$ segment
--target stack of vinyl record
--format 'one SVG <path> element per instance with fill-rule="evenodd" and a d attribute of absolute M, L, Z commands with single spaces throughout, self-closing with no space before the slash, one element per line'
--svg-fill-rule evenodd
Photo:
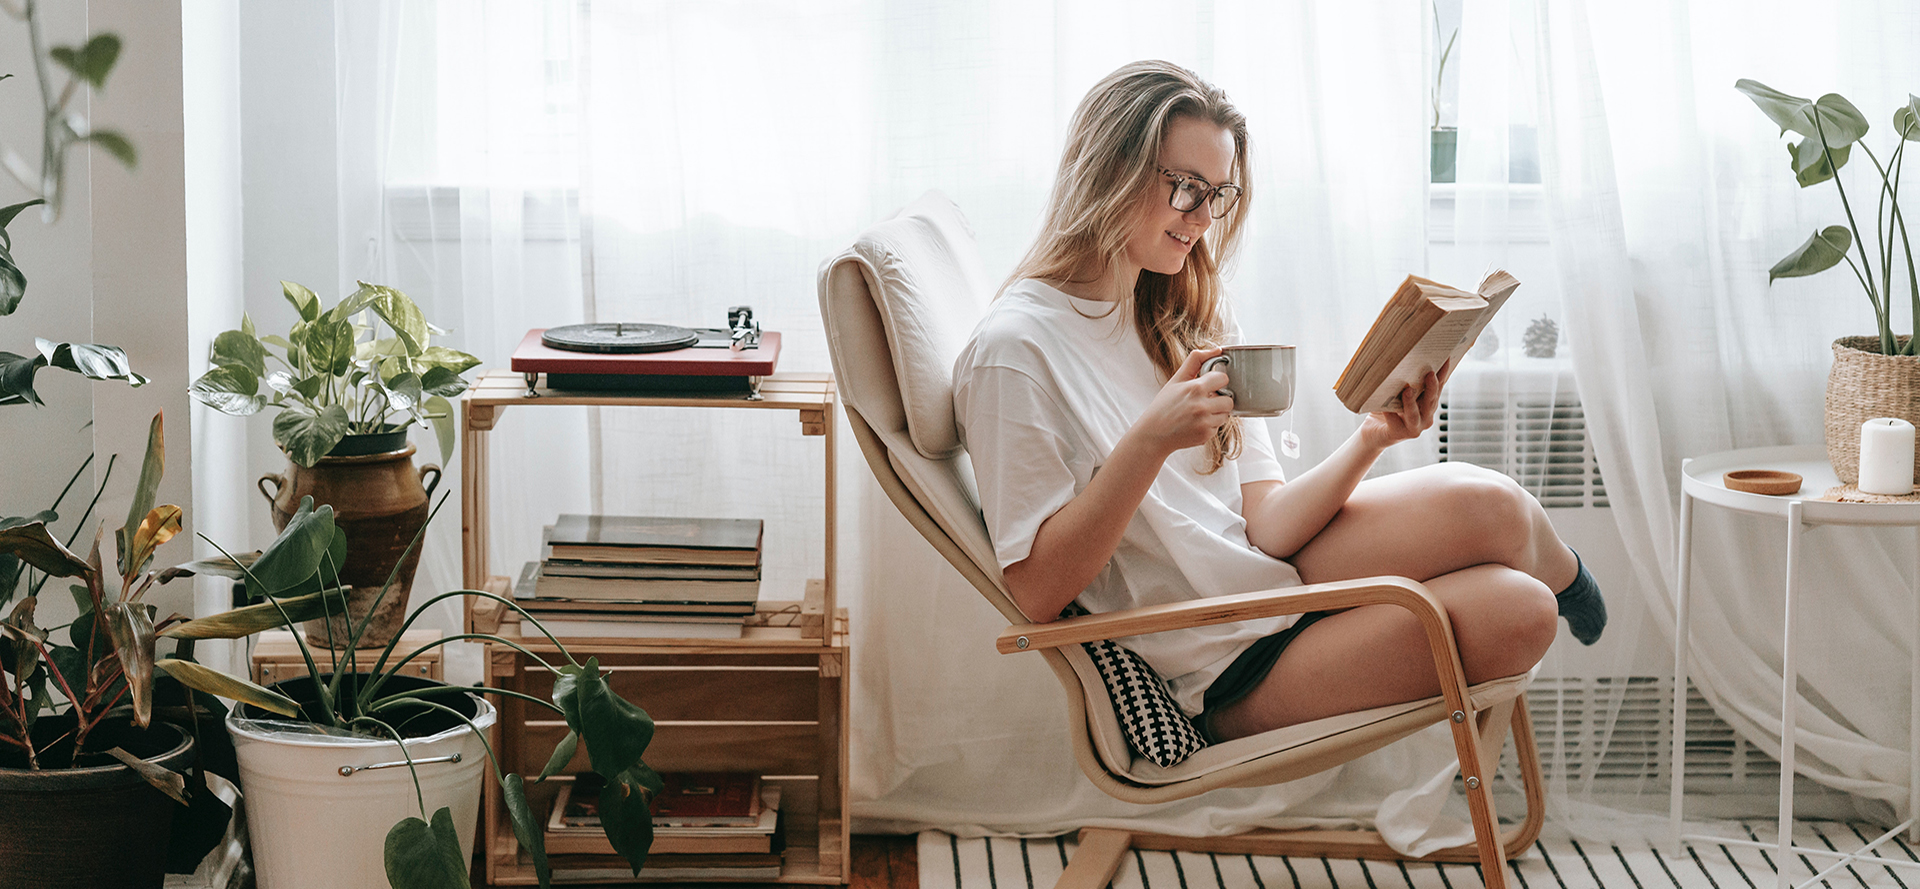
<path fill-rule="evenodd" d="M 556 636 L 603 638 L 671 637 L 694 638 L 738 638 L 759 596 L 763 522 L 758 519 L 738 519 L 567 514 L 546 528 L 543 560 L 526 564 L 514 590 L 516 602 Z"/>

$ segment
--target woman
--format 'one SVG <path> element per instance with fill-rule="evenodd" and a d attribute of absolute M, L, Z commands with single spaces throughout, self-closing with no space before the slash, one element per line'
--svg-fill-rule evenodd
<path fill-rule="evenodd" d="M 1289 482 L 1280 471 L 1263 424 L 1232 419 L 1225 373 L 1197 371 L 1238 335 L 1221 294 L 1219 268 L 1233 253 L 1249 206 L 1246 121 L 1218 90 L 1184 69 L 1162 61 L 1125 65 L 1093 87 L 1076 112 L 1040 236 L 955 363 L 955 409 L 976 474 L 986 518 L 1009 591 L 1024 614 L 1049 621 L 1073 601 L 1096 612 L 1299 584 L 1390 574 L 1422 580 L 1448 609 L 1470 683 L 1521 673 L 1536 664 L 1554 638 L 1558 610 L 1589 645 L 1606 622 L 1599 592 L 1574 553 L 1559 541 L 1538 502 L 1504 475 L 1461 464 L 1442 464 L 1368 480 L 1362 477 L 1386 447 L 1421 434 L 1433 422 L 1445 368 L 1403 393 L 1400 411 L 1370 414 L 1332 457 Z M 1148 661 L 1210 741 L 1225 740 L 1339 713 L 1434 695 L 1439 691 L 1422 629 L 1404 608 L 1380 605 L 1166 632 L 1119 640 Z"/>

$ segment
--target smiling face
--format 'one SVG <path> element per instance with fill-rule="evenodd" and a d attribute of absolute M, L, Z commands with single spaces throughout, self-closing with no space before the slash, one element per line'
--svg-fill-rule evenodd
<path fill-rule="evenodd" d="M 1214 222 L 1207 201 L 1184 213 L 1174 209 L 1169 202 L 1173 186 L 1172 177 L 1164 175 L 1149 191 L 1126 246 L 1128 261 L 1139 268 L 1169 275 L 1180 273 L 1193 246 Z M 1183 115 L 1172 118 L 1157 158 L 1157 166 L 1175 174 L 1205 180 L 1209 187 L 1229 182 L 1235 158 L 1235 141 L 1230 130 L 1197 117 Z"/>

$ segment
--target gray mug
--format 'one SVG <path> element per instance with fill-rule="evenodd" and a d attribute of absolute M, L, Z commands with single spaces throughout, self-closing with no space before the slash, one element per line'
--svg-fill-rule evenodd
<path fill-rule="evenodd" d="M 1293 400 L 1295 384 L 1295 347 L 1290 345 L 1235 345 L 1224 347 L 1222 354 L 1206 361 L 1201 368 L 1202 374 L 1219 369 L 1227 374 L 1229 382 L 1218 394 L 1230 396 L 1234 402 L 1233 416 L 1256 417 L 1275 417 L 1289 409 Z"/>

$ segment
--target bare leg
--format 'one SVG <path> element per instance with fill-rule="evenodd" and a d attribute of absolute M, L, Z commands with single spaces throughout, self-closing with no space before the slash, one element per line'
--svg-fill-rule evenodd
<path fill-rule="evenodd" d="M 1469 683 L 1526 672 L 1543 656 L 1558 629 L 1554 592 L 1572 581 L 1578 568 L 1573 554 L 1558 540 L 1537 501 L 1505 476 L 1461 464 L 1442 464 L 1362 482 L 1338 516 L 1291 561 L 1309 583 L 1387 574 L 1408 576 L 1425 583 L 1448 610 Z M 1223 738 L 1238 737 L 1330 715 L 1427 697 L 1438 693 L 1438 682 L 1423 631 L 1409 612 L 1394 606 L 1365 606 L 1329 616 L 1300 632 L 1254 692 L 1210 716 L 1212 729 Z"/>

